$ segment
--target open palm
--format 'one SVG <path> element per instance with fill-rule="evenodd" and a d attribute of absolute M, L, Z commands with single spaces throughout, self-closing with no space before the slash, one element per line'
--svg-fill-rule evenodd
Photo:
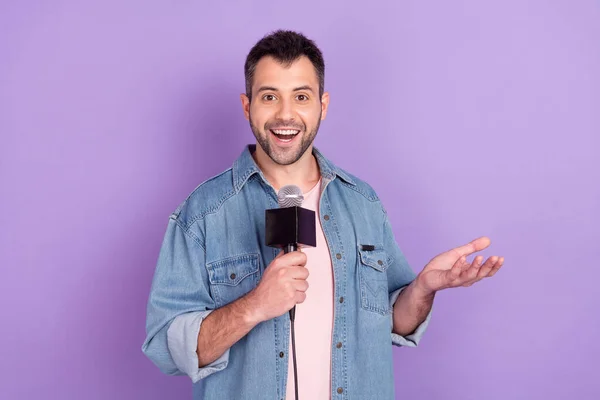
<path fill-rule="evenodd" d="M 504 261 L 504 257 L 493 256 L 488 258 L 482 265 L 483 260 L 483 256 L 477 256 L 470 265 L 465 259 L 469 255 L 487 248 L 491 242 L 489 238 L 485 237 L 480 237 L 465 245 L 450 250 L 440 254 L 435 257 L 426 265 L 417 278 L 420 287 L 429 292 L 434 292 L 443 289 L 462 286 L 467 287 L 484 278 L 493 276 L 501 267 Z"/>

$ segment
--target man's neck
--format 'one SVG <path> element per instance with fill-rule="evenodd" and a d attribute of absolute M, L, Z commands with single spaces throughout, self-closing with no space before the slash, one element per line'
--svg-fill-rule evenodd
<path fill-rule="evenodd" d="M 287 165 L 280 165 L 276 163 L 263 151 L 261 147 L 257 143 L 256 150 L 252 155 L 255 161 L 265 177 L 277 192 L 282 187 L 286 185 L 296 185 L 305 193 L 314 187 L 320 179 L 320 173 L 318 163 L 312 153 L 312 144 L 305 152 L 300 159 L 293 164 Z"/>

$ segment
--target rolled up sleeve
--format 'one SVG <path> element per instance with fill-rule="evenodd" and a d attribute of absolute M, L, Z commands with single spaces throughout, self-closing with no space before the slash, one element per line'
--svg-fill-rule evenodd
<path fill-rule="evenodd" d="M 195 382 L 227 367 L 229 358 L 229 349 L 213 363 L 202 368 L 198 367 L 197 345 L 198 337 L 203 321 L 215 308 L 215 303 L 210 294 L 207 271 L 205 265 L 205 251 L 199 235 L 182 226 L 175 217 L 171 216 L 162 244 L 151 287 L 146 314 L 146 337 L 142 346 L 143 353 L 164 373 L 170 375 L 187 375 Z"/>
<path fill-rule="evenodd" d="M 167 332 L 168 349 L 173 360 L 178 369 L 190 377 L 194 383 L 210 375 L 215 372 L 221 371 L 227 367 L 229 360 L 229 349 L 215 361 L 199 369 L 199 362 L 197 354 L 197 347 L 198 337 L 203 320 L 212 312 L 212 310 L 200 312 L 193 312 L 177 316 L 171 324 Z"/>
<path fill-rule="evenodd" d="M 393 311 L 390 317 L 391 321 L 391 334 L 392 344 L 399 347 L 405 346 L 408 347 L 417 347 L 422 337 L 426 330 L 432 315 L 433 307 L 428 314 L 426 318 L 411 334 L 404 336 L 398 334 L 393 332 Z M 407 287 L 405 286 L 401 288 L 396 290 L 390 294 L 390 309 L 393 310 L 394 305 L 400 293 Z"/>

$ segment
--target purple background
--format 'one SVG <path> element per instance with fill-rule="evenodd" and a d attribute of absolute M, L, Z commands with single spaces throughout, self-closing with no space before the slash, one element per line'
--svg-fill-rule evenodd
<path fill-rule="evenodd" d="M 389 209 L 399 243 L 417 272 L 436 254 L 484 234 L 494 243 L 483 255 L 504 254 L 506 265 L 495 277 L 470 287 L 439 292 L 431 325 L 419 349 L 394 349 L 398 399 L 600 399 L 599 299 L 594 292 L 599 278 L 600 200 L 600 5 L 594 1 L 416 1 L 358 2 L 351 8 L 348 2 L 222 2 L 230 5 L 208 5 L 203 2 L 97 1 L 92 5 L 72 0 L 48 2 L 0 2 L 0 266 L 0 399 L 140 399 L 191 398 L 189 378 L 163 376 L 141 352 L 148 292 L 168 216 L 198 183 L 228 167 L 252 137 L 237 97 L 243 90 L 243 62 L 249 48 L 264 34 L 279 27 L 301 30 L 321 46 L 327 63 L 326 88 L 331 94 L 331 107 L 315 143 L 333 160 L 373 185 Z"/>

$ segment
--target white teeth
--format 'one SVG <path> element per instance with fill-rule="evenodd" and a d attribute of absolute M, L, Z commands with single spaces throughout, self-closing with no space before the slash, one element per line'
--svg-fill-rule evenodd
<path fill-rule="evenodd" d="M 279 135 L 295 135 L 300 132 L 298 131 L 300 130 L 271 130 L 275 133 Z"/>

